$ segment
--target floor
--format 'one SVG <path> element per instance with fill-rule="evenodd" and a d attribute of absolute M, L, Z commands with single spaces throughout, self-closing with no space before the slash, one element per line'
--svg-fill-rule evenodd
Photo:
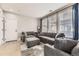
<path fill-rule="evenodd" d="M 42 43 L 39 44 L 41 45 L 37 45 L 30 48 L 27 48 L 26 44 L 24 43 L 22 44 L 21 45 L 21 55 L 24 56 L 44 56 L 44 44 Z"/>
<path fill-rule="evenodd" d="M 21 54 L 20 46 L 20 42 L 18 41 L 13 41 L 11 42 L 7 42 L 0 46 L 0 56 L 20 56 Z"/>
<path fill-rule="evenodd" d="M 7 42 L 0 46 L 0 56 L 43 56 L 44 55 L 43 51 L 44 53 L 43 48 L 44 44 L 41 43 L 40 45 L 37 45 L 33 47 L 29 48 L 27 48 L 26 44 L 21 42 L 22 41 L 10 41 L 12 42 Z"/>

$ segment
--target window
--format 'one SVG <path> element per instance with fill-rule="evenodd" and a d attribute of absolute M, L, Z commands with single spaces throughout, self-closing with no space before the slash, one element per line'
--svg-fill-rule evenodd
<path fill-rule="evenodd" d="M 53 16 L 48 17 L 48 32 L 51 32 L 56 33 L 57 32 L 56 28 L 57 30 L 56 25 L 56 17 L 57 19 L 56 15 L 51 15 Z"/>
<path fill-rule="evenodd" d="M 42 32 L 47 32 L 47 18 L 43 18 L 45 19 L 42 19 Z"/>
<path fill-rule="evenodd" d="M 72 38 L 73 37 L 73 33 L 72 20 L 72 7 L 71 7 L 69 8 L 68 8 L 64 10 L 59 12 L 58 15 L 58 19 L 59 27 L 59 31 L 57 32 L 63 32 L 64 33 L 66 37 Z"/>

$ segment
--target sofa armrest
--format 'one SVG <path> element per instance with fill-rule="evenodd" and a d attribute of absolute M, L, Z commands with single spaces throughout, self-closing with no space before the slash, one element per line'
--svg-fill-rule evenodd
<path fill-rule="evenodd" d="M 44 47 L 44 55 L 47 56 L 67 56 L 71 55 L 67 53 L 58 49 L 54 48 L 55 47 L 47 44 L 45 44 Z"/>
<path fill-rule="evenodd" d="M 72 50 L 71 55 L 75 56 L 79 56 L 79 42 Z"/>

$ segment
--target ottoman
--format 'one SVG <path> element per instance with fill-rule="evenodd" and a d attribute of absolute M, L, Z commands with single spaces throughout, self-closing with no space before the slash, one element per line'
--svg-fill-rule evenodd
<path fill-rule="evenodd" d="M 30 38 L 26 38 L 26 44 L 28 48 L 32 47 L 36 45 L 39 45 L 40 43 L 40 42 L 39 38 L 33 37 L 28 37 Z"/>

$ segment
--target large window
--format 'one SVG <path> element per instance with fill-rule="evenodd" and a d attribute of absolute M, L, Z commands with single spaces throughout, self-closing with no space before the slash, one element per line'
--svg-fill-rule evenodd
<path fill-rule="evenodd" d="M 56 21 L 57 18 L 56 15 L 51 15 L 53 16 L 48 17 L 48 32 L 51 32 L 56 33 L 57 32 Z"/>
<path fill-rule="evenodd" d="M 54 32 L 53 33 L 57 32 L 57 28 L 58 28 L 58 32 L 63 33 L 64 33 L 66 37 L 73 38 L 73 31 L 72 18 L 72 7 L 68 7 L 70 8 L 67 8 L 63 10 L 60 11 L 56 14 L 50 16 L 46 18 L 42 19 L 42 32 L 52 32 L 50 33 Z M 59 20 L 58 21 L 59 22 L 57 22 L 57 19 Z M 58 13 L 58 18 L 57 17 L 57 15 Z M 58 26 L 57 25 L 57 24 L 58 23 Z"/>
<path fill-rule="evenodd" d="M 57 19 L 56 14 L 54 15 L 52 15 L 46 18 L 42 19 L 42 32 L 48 32 L 53 33 L 51 32 L 56 33 L 57 32 L 56 19 Z"/>
<path fill-rule="evenodd" d="M 61 10 L 60 8 L 59 11 L 55 11 L 54 14 L 50 13 L 53 15 L 48 14 L 50 15 L 46 15 L 47 17 L 43 19 L 42 20 L 42 32 L 48 32 L 53 33 L 51 32 L 56 33 L 54 32 L 59 33 L 57 32 L 61 33 L 64 33 L 65 35 L 65 37 L 70 38 L 74 38 L 76 41 L 79 37 L 79 29 L 78 31 L 79 27 L 79 23 L 78 25 L 79 21 L 79 16 L 78 18 L 79 12 L 79 4 L 75 3 L 77 4 L 73 4 L 73 5 L 68 7 Z M 77 15 L 77 13 L 78 13 L 78 14 Z"/>
<path fill-rule="evenodd" d="M 42 19 L 42 32 L 47 32 L 47 18 L 43 18 L 45 19 Z"/>
<path fill-rule="evenodd" d="M 59 28 L 59 32 L 63 32 L 64 33 L 66 37 L 72 38 L 73 37 L 73 33 L 72 20 L 72 7 L 68 8 L 59 12 L 58 15 Z"/>

